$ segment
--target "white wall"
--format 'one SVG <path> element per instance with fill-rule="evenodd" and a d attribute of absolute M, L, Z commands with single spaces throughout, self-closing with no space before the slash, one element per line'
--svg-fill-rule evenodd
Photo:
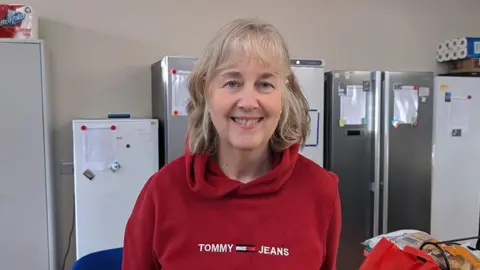
<path fill-rule="evenodd" d="M 289 44 L 292 56 L 297 57 L 326 59 L 326 69 L 365 69 L 440 70 L 435 61 L 436 44 L 441 40 L 458 36 L 480 36 L 480 0 L 321 0 L 160 0 L 118 1 L 30 0 L 40 17 L 40 35 L 46 42 L 50 66 L 49 73 L 54 101 L 53 106 L 55 130 L 55 159 L 57 163 L 72 160 L 72 140 L 70 122 L 75 118 L 104 116 L 110 112 L 130 112 L 134 116 L 149 116 L 151 111 L 149 65 L 165 55 L 197 55 L 220 26 L 235 17 L 248 16 L 258 16 L 276 25 L 283 34 Z M 68 244 L 68 235 L 72 220 L 73 200 L 73 177 L 57 175 L 59 261 Z M 73 260 L 75 252 L 71 250 L 69 261 Z"/>

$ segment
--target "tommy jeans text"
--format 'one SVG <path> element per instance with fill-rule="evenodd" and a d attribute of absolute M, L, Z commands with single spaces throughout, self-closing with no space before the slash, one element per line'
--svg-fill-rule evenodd
<path fill-rule="evenodd" d="M 267 255 L 280 256 L 289 256 L 289 249 L 285 247 L 281 247 L 269 246 L 261 245 L 258 247 L 254 245 L 246 244 L 198 244 L 200 252 L 223 253 L 237 252 L 244 253 L 255 253 Z"/>

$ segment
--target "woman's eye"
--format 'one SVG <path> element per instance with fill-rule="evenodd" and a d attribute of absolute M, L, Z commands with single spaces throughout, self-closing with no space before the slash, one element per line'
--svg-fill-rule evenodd
<path fill-rule="evenodd" d="M 270 89 L 274 88 L 272 84 L 264 82 L 260 82 L 262 83 L 259 83 L 259 87 L 264 90 L 265 89 Z"/>
<path fill-rule="evenodd" d="M 238 87 L 239 85 L 240 84 L 236 81 L 230 81 L 226 83 L 226 86 L 232 88 Z"/>

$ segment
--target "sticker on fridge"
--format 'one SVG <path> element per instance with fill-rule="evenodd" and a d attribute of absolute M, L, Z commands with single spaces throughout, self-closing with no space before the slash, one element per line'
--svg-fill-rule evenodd
<path fill-rule="evenodd" d="M 349 125 L 360 125 L 365 124 L 366 118 L 366 93 L 363 89 L 363 85 L 347 85 L 346 87 L 340 96 L 340 119 L 339 124 L 340 126 Z"/>
<path fill-rule="evenodd" d="M 440 92 L 447 92 L 449 89 L 449 85 L 447 84 L 441 84 L 440 87 Z"/>
<path fill-rule="evenodd" d="M 172 116 L 187 116 L 187 110 L 186 108 L 189 97 L 188 87 L 188 83 L 190 71 L 177 70 L 172 70 L 171 74 L 172 82 L 172 91 L 171 95 L 172 99 Z"/>
<path fill-rule="evenodd" d="M 428 97 L 430 95 L 430 91 L 429 87 L 419 87 L 418 94 L 419 97 Z"/>
<path fill-rule="evenodd" d="M 408 124 L 412 125 L 417 123 L 418 113 L 418 86 L 405 85 L 401 84 L 393 84 L 394 100 L 393 107 L 394 111 L 393 119 L 392 123 L 396 123 L 393 125 L 404 124 Z"/>

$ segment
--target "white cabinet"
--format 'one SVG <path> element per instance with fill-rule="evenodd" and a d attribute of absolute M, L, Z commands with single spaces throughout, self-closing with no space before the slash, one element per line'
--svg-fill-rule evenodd
<path fill-rule="evenodd" d="M 0 176 L 0 269 L 19 270 L 33 269 L 40 270 L 53 270 L 56 263 L 54 258 L 53 215 L 51 198 L 53 193 L 50 155 L 49 135 L 51 131 L 48 125 L 48 106 L 45 93 L 43 43 L 39 41 L 16 41 L 0 39 Z"/>

